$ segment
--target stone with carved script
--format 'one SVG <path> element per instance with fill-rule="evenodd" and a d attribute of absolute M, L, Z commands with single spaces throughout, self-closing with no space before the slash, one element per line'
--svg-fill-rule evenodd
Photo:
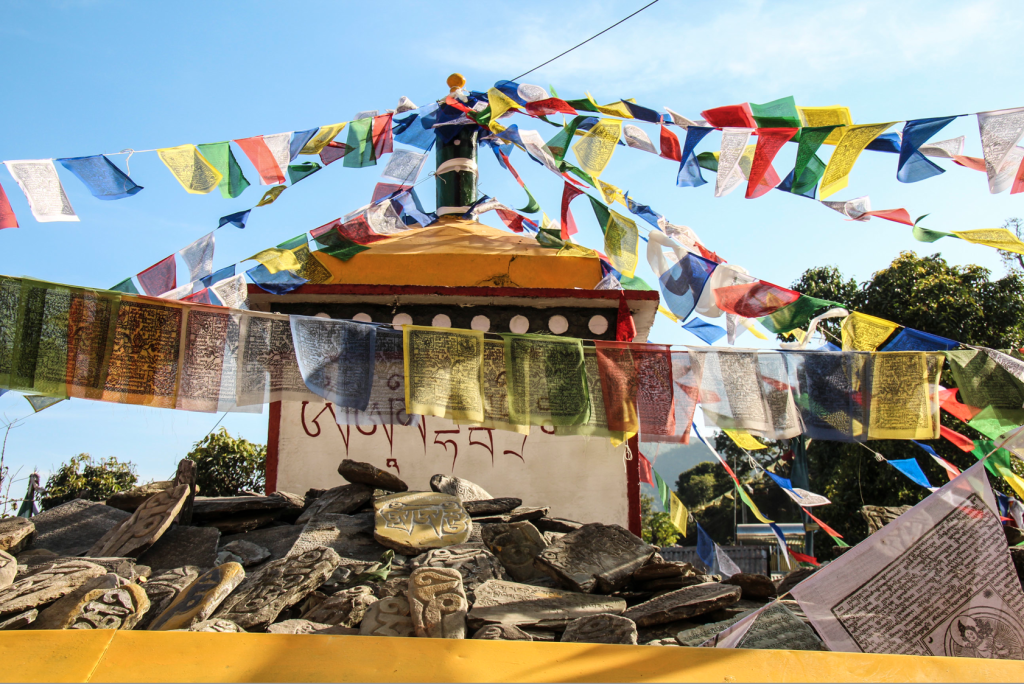
<path fill-rule="evenodd" d="M 152 496 L 139 506 L 131 516 L 97 542 L 86 555 L 101 557 L 106 556 L 138 557 L 155 543 L 170 526 L 189 495 L 189 485 L 183 484 L 170 489 L 164 490 Z"/>
<path fill-rule="evenodd" d="M 362 620 L 359 629 L 360 635 L 407 637 L 414 636 L 414 630 L 410 612 L 409 602 L 405 596 L 391 596 L 382 599 L 372 605 Z"/>
<path fill-rule="evenodd" d="M 364 484 L 348 484 L 328 490 L 314 500 L 296 520 L 296 524 L 304 524 L 321 513 L 348 514 L 360 509 L 372 499 L 374 488 Z"/>
<path fill-rule="evenodd" d="M 130 517 L 128 513 L 106 505 L 81 499 L 76 499 L 42 512 L 33 519 L 36 534 L 31 544 L 31 549 L 45 549 L 62 556 L 78 556 L 85 553 L 114 528 Z"/>
<path fill-rule="evenodd" d="M 239 539 L 228 543 L 221 547 L 222 551 L 226 551 L 238 557 L 243 567 L 249 567 L 259 564 L 271 558 L 271 551 L 259 545 L 243 539 Z"/>
<path fill-rule="evenodd" d="M 235 633 L 242 633 L 246 631 L 229 620 L 216 619 L 212 619 L 196 623 L 189 627 L 188 631 L 193 632 L 212 632 Z"/>
<path fill-rule="evenodd" d="M 495 498 L 478 485 L 466 479 L 440 474 L 434 474 L 430 480 L 430 486 L 433 491 L 451 495 L 456 497 L 461 501 L 479 501 Z"/>
<path fill-rule="evenodd" d="M 114 493 L 106 499 L 105 504 L 129 513 L 133 512 L 149 498 L 173 486 L 173 481 L 155 481 L 126 490 Z"/>
<path fill-rule="evenodd" d="M 498 498 L 473 501 L 463 501 L 463 507 L 471 517 L 488 516 L 499 515 L 507 513 L 521 506 L 523 500 L 516 498 Z"/>
<path fill-rule="evenodd" d="M 736 648 L 757 649 L 800 650 L 819 651 L 828 650 L 812 628 L 803 622 L 785 606 L 780 603 L 774 603 L 753 617 L 751 626 L 736 644 Z"/>
<path fill-rule="evenodd" d="M 502 564 L 496 556 L 489 551 L 474 545 L 464 544 L 439 549 L 434 549 L 409 561 L 414 570 L 422 567 L 445 568 L 455 569 L 460 573 L 467 596 L 472 602 L 474 589 L 484 582 L 494 579 L 503 580 L 509 579 Z"/>
<path fill-rule="evenodd" d="M 369 563 L 376 562 L 387 549 L 374 538 L 374 515 L 371 511 L 352 515 L 323 513 L 301 527 L 301 533 L 286 556 L 296 556 L 321 547 L 332 548 L 340 557 Z"/>
<path fill-rule="evenodd" d="M 314 634 L 331 627 L 333 625 L 326 623 L 321 623 L 305 619 L 290 619 L 269 625 L 266 630 L 268 633 L 279 634 Z"/>
<path fill-rule="evenodd" d="M 149 625 L 148 629 L 155 631 L 168 631 L 178 629 L 187 629 L 194 624 L 207 620 L 229 595 L 245 578 L 245 570 L 237 563 L 227 563 L 211 569 L 199 576 L 183 590 L 168 605 Z"/>
<path fill-rule="evenodd" d="M 341 563 L 339 555 L 332 549 L 322 547 L 269 563 L 248 577 L 221 606 L 214 617 L 231 620 L 246 630 L 258 630 L 274 622 L 282 611 L 300 602 L 326 581 Z"/>
<path fill-rule="evenodd" d="M 105 568 L 85 560 L 75 560 L 56 564 L 43 571 L 21 579 L 0 591 L 0 617 L 6 617 L 48 604 L 74 591 L 94 578 L 106 574 Z"/>
<path fill-rule="evenodd" d="M 31 520 L 20 517 L 9 517 L 0 519 L 0 550 L 15 555 L 25 548 L 32 539 L 35 533 L 35 525 Z"/>
<path fill-rule="evenodd" d="M 737 586 L 723 585 L 716 583 L 707 583 L 684 588 L 661 595 L 630 608 L 623 613 L 641 627 L 680 620 L 708 613 L 735 603 L 740 599 L 742 590 Z"/>
<path fill-rule="evenodd" d="M 151 568 L 138 564 L 134 558 L 120 558 L 88 557 L 88 562 L 104 567 L 106 572 L 116 574 L 130 582 L 134 582 L 141 577 L 148 577 L 151 573 Z M 77 557 L 57 556 L 51 557 L 36 555 L 26 557 L 24 553 L 19 561 L 19 579 L 43 572 L 54 565 L 65 562 L 83 560 Z"/>
<path fill-rule="evenodd" d="M 476 599 L 468 616 L 470 627 L 476 629 L 488 623 L 515 624 L 521 626 L 532 625 L 544 628 L 558 628 L 579 617 L 604 613 L 619 614 L 626 610 L 626 602 L 618 598 L 569 592 L 563 590 L 495 580 L 491 580 L 479 586 L 474 593 Z"/>
<path fill-rule="evenodd" d="M 532 641 L 534 640 L 531 635 L 514 625 L 508 624 L 491 624 L 483 627 L 478 630 L 472 635 L 471 639 L 496 640 L 509 640 Z"/>
<path fill-rule="evenodd" d="M 742 590 L 742 599 L 768 599 L 776 596 L 777 592 L 776 588 L 770 577 L 758 574 L 738 573 L 721 582 L 725 584 L 740 586 Z"/>
<path fill-rule="evenodd" d="M 18 571 L 18 564 L 15 558 L 11 555 L 3 551 L 0 551 L 0 589 L 5 588 L 13 583 Z"/>
<path fill-rule="evenodd" d="M 632 620 L 618 615 L 606 614 L 600 614 L 576 619 L 569 623 L 561 638 L 561 642 L 570 642 L 637 645 L 637 626 Z"/>
<path fill-rule="evenodd" d="M 679 631 L 674 638 L 680 646 L 698 647 L 702 644 L 739 621 L 745 615 L 738 615 L 723 621 L 714 622 L 692 627 L 688 629 Z"/>
<path fill-rule="evenodd" d="M 860 510 L 861 514 L 868 526 L 868 530 L 869 534 L 873 534 L 889 523 L 893 521 L 911 508 L 909 505 L 894 507 L 872 506 L 862 506 Z"/>
<path fill-rule="evenodd" d="M 540 577 L 546 577 L 545 573 L 534 565 L 534 559 L 548 546 L 539 531 L 529 522 L 517 522 L 518 523 L 484 525 L 481 530 L 481 538 L 486 545 L 499 559 L 510 577 L 515 581 L 524 582 Z"/>
<path fill-rule="evenodd" d="M 462 583 L 462 576 L 456 569 L 424 567 L 413 571 L 410 577 L 407 596 L 415 634 L 419 637 L 461 639 L 466 637 L 466 619 L 468 603 Z"/>
<path fill-rule="evenodd" d="M 456 497 L 447 494 L 430 492 L 406 492 L 379 497 L 374 500 L 375 515 L 374 538 L 381 544 L 405 555 L 413 556 L 433 548 L 439 548 L 463 543 L 468 540 L 473 527 L 472 521 Z"/>
<path fill-rule="evenodd" d="M 594 592 L 597 588 L 606 593 L 610 593 L 624 587 L 633 573 L 647 562 L 656 551 L 655 547 L 645 543 L 638 537 L 620 526 L 591 523 L 565 535 L 542 551 L 535 561 L 536 565 L 569 589 L 587 593 Z"/>
<path fill-rule="evenodd" d="M 338 468 L 338 473 L 349 482 L 363 484 L 379 489 L 394 492 L 401 492 L 408 491 L 408 485 L 398 477 L 371 464 L 344 459 Z"/>
<path fill-rule="evenodd" d="M 38 618 L 32 625 L 32 629 L 120 629 L 129 630 L 135 627 L 150 607 L 150 602 L 144 590 L 136 584 L 124 582 L 119 576 L 109 573 L 95 579 L 41 611 Z"/>
<path fill-rule="evenodd" d="M 9 631 L 22 629 L 33 623 L 38 616 L 39 610 L 33 609 L 4 620 L 0 620 L 0 631 Z"/>
<path fill-rule="evenodd" d="M 302 619 L 332 626 L 339 626 L 352 627 L 358 626 L 371 606 L 378 601 L 371 588 L 366 586 L 358 586 L 340 591 L 325 599 L 302 615 Z"/>
<path fill-rule="evenodd" d="M 201 571 L 197 566 L 183 566 L 162 572 L 150 578 L 143 586 L 151 605 L 150 609 L 143 617 L 136 628 L 140 630 L 148 629 L 151 623 L 162 614 L 175 598 L 198 578 Z"/>

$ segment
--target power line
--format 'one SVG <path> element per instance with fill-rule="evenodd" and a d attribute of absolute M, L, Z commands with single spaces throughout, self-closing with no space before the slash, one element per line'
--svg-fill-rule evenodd
<path fill-rule="evenodd" d="M 515 81 L 541 68 L 562 57 L 603 34 L 614 28 L 658 2 L 660 0 L 653 0 L 653 1 L 612 25 L 549 60 L 518 76 L 508 80 Z"/>

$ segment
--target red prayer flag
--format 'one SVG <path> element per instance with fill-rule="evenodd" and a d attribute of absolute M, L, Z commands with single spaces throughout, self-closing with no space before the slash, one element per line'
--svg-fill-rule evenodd
<path fill-rule="evenodd" d="M 631 342 L 636 336 L 637 332 L 634 321 L 624 294 L 620 293 L 619 304 L 617 315 L 616 332 L 616 341 L 620 341 Z"/>
<path fill-rule="evenodd" d="M 696 245 L 701 254 L 702 257 L 716 263 L 726 263 L 726 260 L 720 257 L 714 252 L 707 249 L 700 243 L 696 243 Z"/>
<path fill-rule="evenodd" d="M 396 193 L 411 189 L 413 185 L 405 185 L 386 183 L 377 183 L 374 189 L 373 195 L 371 199 L 371 203 L 375 203 Z"/>
<path fill-rule="evenodd" d="M 391 126 L 393 114 L 388 114 L 374 117 L 372 127 L 372 139 L 374 150 L 375 159 L 380 159 L 384 154 L 393 153 L 393 141 L 392 126 Z"/>
<path fill-rule="evenodd" d="M 964 452 L 971 452 L 975 447 L 974 442 L 961 434 L 945 426 L 940 425 L 940 435 L 952 443 Z"/>
<path fill-rule="evenodd" d="M 208 288 L 205 288 L 184 298 L 180 301 L 210 305 L 214 305 L 210 296 L 210 292 Z"/>
<path fill-rule="evenodd" d="M 843 539 L 842 535 L 841 535 L 815 516 L 805 507 L 801 507 L 804 512 L 816 523 L 818 524 L 821 529 L 831 536 L 836 538 Z"/>
<path fill-rule="evenodd" d="M 799 129 L 795 128 L 763 128 L 757 130 L 758 138 L 749 176 L 745 197 L 749 199 L 759 197 L 775 187 L 779 182 L 777 174 L 773 174 L 776 183 L 769 185 L 772 179 L 767 177 L 768 172 L 772 167 L 772 161 L 782 147 L 795 136 Z"/>
<path fill-rule="evenodd" d="M 569 206 L 572 200 L 579 195 L 584 194 L 582 190 L 568 183 L 564 183 L 561 207 L 561 240 L 568 240 L 571 235 L 576 234 L 578 230 L 570 210 Z"/>
<path fill-rule="evenodd" d="M 678 137 L 665 126 L 662 124 L 660 136 L 661 157 L 677 161 L 682 161 L 681 150 Z"/>
<path fill-rule="evenodd" d="M 716 305 L 723 311 L 748 318 L 756 318 L 768 315 L 796 301 L 801 295 L 797 292 L 763 281 L 759 281 L 755 283 L 736 285 L 716 288 L 713 292 Z"/>
<path fill-rule="evenodd" d="M 820 566 L 820 563 L 814 557 L 793 551 L 794 550 L 789 549 L 789 552 L 792 557 L 799 562 L 809 563 L 815 566 Z"/>
<path fill-rule="evenodd" d="M 261 180 L 261 184 L 266 185 L 285 183 L 285 169 L 281 169 L 277 161 L 261 135 L 247 138 L 233 140 L 244 152 L 249 160 L 256 168 Z"/>
<path fill-rule="evenodd" d="M 1024 160 L 1022 160 L 1015 177 L 1013 185 L 1010 194 L 1017 194 L 1024 191 Z"/>
<path fill-rule="evenodd" d="M 980 158 L 958 155 L 954 155 L 953 158 L 954 163 L 976 171 L 986 172 L 986 165 L 984 159 Z"/>
<path fill-rule="evenodd" d="M 652 466 L 650 462 L 642 453 L 638 453 L 639 473 L 640 482 L 649 484 L 653 486 L 654 484 Z"/>
<path fill-rule="evenodd" d="M 956 398 L 957 388 L 944 388 L 939 391 L 940 407 L 948 413 L 966 423 L 970 421 L 980 413 L 982 409 L 961 403 Z"/>
<path fill-rule="evenodd" d="M 5 192 L 0 185 L 0 229 L 13 228 L 19 228 L 15 214 L 10 204 Z"/>
<path fill-rule="evenodd" d="M 176 288 L 176 267 L 174 254 L 173 254 L 141 272 L 136 276 L 145 293 L 150 296 L 157 297 Z"/>
<path fill-rule="evenodd" d="M 880 210 L 864 212 L 858 219 L 865 217 L 876 217 L 912 226 L 914 225 L 907 210 L 902 208 L 897 209 Z"/>
<path fill-rule="evenodd" d="M 639 421 L 636 403 L 638 384 L 638 378 L 632 352 L 631 345 L 595 340 L 596 358 L 601 380 L 601 389 L 606 412 L 607 425 L 609 430 L 621 432 L 637 432 Z"/>
<path fill-rule="evenodd" d="M 557 98 L 549 98 L 547 99 L 526 103 L 524 109 L 527 114 L 533 116 L 545 116 L 558 113 L 576 115 L 576 110 L 564 100 Z"/>
<path fill-rule="evenodd" d="M 338 227 L 338 232 L 341 236 L 361 245 L 366 245 L 387 239 L 391 236 L 377 234 L 372 228 L 363 214 L 361 214 Z"/>
<path fill-rule="evenodd" d="M 319 156 L 324 165 L 328 165 L 342 158 L 354 148 L 351 147 L 344 143 L 332 141 L 322 149 Z"/>
<path fill-rule="evenodd" d="M 734 127 L 745 128 L 758 128 L 748 103 L 741 104 L 724 106 L 701 112 L 701 116 L 712 126 L 718 128 Z"/>
<path fill-rule="evenodd" d="M 504 209 L 496 209 L 496 212 L 509 229 L 517 233 L 523 232 L 523 225 L 524 217 L 521 215 L 513 211 Z"/>

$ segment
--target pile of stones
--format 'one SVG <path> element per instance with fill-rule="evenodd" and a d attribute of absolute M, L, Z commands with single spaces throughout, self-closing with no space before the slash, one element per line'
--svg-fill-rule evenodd
<path fill-rule="evenodd" d="M 804 575 L 787 577 L 779 587 L 766 576 L 742 574 L 722 579 L 685 563 L 665 561 L 655 548 L 620 526 L 577 522 L 548 516 L 548 508 L 525 507 L 518 498 L 496 498 L 473 482 L 437 474 L 430 480 L 431 491 L 412 492 L 402 479 L 366 463 L 343 460 L 338 470 L 349 484 L 300 496 L 285 493 L 208 498 L 196 496 L 194 463 L 183 460 L 175 480 L 150 484 L 118 495 L 103 503 L 74 500 L 29 519 L 0 519 L 0 629 L 116 629 L 323 634 L 697 646 L 765 605 L 740 643 L 740 647 L 822 650 L 824 646 L 794 602 L 774 599 Z"/>

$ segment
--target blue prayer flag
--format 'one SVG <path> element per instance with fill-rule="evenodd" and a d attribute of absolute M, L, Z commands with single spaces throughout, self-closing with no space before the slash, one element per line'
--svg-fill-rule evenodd
<path fill-rule="evenodd" d="M 913 329 L 905 328 L 879 351 L 885 352 L 910 351 L 944 351 L 958 348 L 961 344 L 957 341 Z"/>
<path fill-rule="evenodd" d="M 779 476 L 769 471 L 765 470 L 765 473 L 777 484 L 782 488 L 794 493 L 798 498 L 802 498 L 793 490 L 792 484 L 790 479 Z"/>
<path fill-rule="evenodd" d="M 290 161 L 294 161 L 304 147 L 319 131 L 319 127 L 303 131 L 297 131 L 293 132 L 290 142 Z"/>
<path fill-rule="evenodd" d="M 687 254 L 684 258 L 674 264 L 658 279 L 664 298 L 664 305 L 681 320 L 686 320 L 692 313 L 710 276 L 716 267 L 716 263 L 693 254 Z"/>
<path fill-rule="evenodd" d="M 201 279 L 202 284 L 207 288 L 221 281 L 234 276 L 236 265 L 232 264 L 219 270 L 212 274 Z"/>
<path fill-rule="evenodd" d="M 244 229 L 250 213 L 251 213 L 251 209 L 238 212 L 220 218 L 218 228 L 222 227 L 228 224 L 236 226 L 237 228 Z"/>
<path fill-rule="evenodd" d="M 134 195 L 144 188 L 133 181 L 102 154 L 88 157 L 70 158 L 57 159 L 63 166 L 81 180 L 95 198 L 102 200 L 116 200 Z"/>
<path fill-rule="evenodd" d="M 875 151 L 891 153 L 900 153 L 901 149 L 901 141 L 900 134 L 894 132 L 890 132 L 878 136 L 867 145 L 865 149 Z"/>
<path fill-rule="evenodd" d="M 309 281 L 288 270 L 282 270 L 272 274 L 261 264 L 246 272 L 252 281 L 260 288 L 272 294 L 282 294 L 291 291 Z"/>
<path fill-rule="evenodd" d="M 898 470 L 908 478 L 917 484 L 928 489 L 934 489 L 931 485 L 916 459 L 910 457 L 909 459 L 889 460 L 887 462 Z"/>
<path fill-rule="evenodd" d="M 697 531 L 697 553 L 701 560 L 709 570 L 713 568 L 715 564 L 715 543 L 699 524 L 700 523 L 696 523 Z"/>
<path fill-rule="evenodd" d="M 698 187 L 706 183 L 701 174 L 694 151 L 698 143 L 714 129 L 709 127 L 688 126 L 682 153 L 682 157 L 677 177 L 676 185 L 680 187 Z"/>
<path fill-rule="evenodd" d="M 945 172 L 944 170 L 919 152 L 919 148 L 924 144 L 934 135 L 957 117 L 951 116 L 915 120 L 907 122 L 904 127 L 898 165 L 897 178 L 900 182 L 908 183 L 920 181 Z"/>
<path fill-rule="evenodd" d="M 694 318 L 681 326 L 708 344 L 712 344 L 727 334 L 726 330 L 718 326 L 706 322 L 699 318 Z"/>
<path fill-rule="evenodd" d="M 635 215 L 639 216 L 656 228 L 660 228 L 658 221 L 663 216 L 652 210 L 650 206 L 639 203 L 629 197 L 628 190 L 625 195 L 628 210 Z"/>
<path fill-rule="evenodd" d="M 436 123 L 437 102 L 433 102 L 429 105 L 397 115 L 392 119 L 392 129 L 395 141 L 427 151 L 435 142 L 435 134 L 432 126 Z"/>
<path fill-rule="evenodd" d="M 622 103 L 626 105 L 633 117 L 638 120 L 653 123 L 660 124 L 662 120 L 661 115 L 656 111 L 622 99 Z"/>

